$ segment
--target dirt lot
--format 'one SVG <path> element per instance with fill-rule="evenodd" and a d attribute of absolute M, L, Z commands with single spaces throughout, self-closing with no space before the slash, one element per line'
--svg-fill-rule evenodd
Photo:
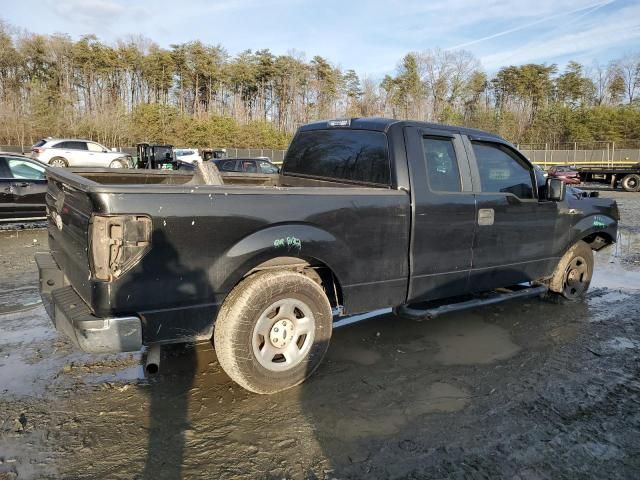
<path fill-rule="evenodd" d="M 314 376 L 299 388 L 268 397 L 249 394 L 234 384 L 222 373 L 210 344 L 164 350 L 160 375 L 152 379 L 144 379 L 140 355 L 87 355 L 76 352 L 51 327 L 37 294 L 34 252 L 46 250 L 46 232 L 40 229 L 0 232 L 0 479 L 27 478 L 165 478 L 250 479 L 409 478 L 639 478 L 640 470 L 640 194 L 602 192 L 618 200 L 622 210 L 621 235 L 617 246 L 597 255 L 594 282 L 584 303 L 555 304 L 535 299 L 482 308 L 425 322 L 404 321 L 389 315 L 335 330 L 327 359 Z"/>

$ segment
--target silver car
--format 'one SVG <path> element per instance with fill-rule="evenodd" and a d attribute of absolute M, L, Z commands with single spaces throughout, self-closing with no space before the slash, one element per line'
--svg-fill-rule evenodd
<path fill-rule="evenodd" d="M 100 144 L 89 140 L 77 139 L 59 139 L 47 138 L 39 141 L 32 146 L 32 157 L 44 163 L 57 167 L 98 167 L 121 168 L 128 168 L 132 166 L 132 157 L 124 152 L 112 151 Z"/>

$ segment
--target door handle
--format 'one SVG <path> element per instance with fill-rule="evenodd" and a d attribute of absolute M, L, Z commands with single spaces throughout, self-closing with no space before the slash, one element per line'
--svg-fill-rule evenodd
<path fill-rule="evenodd" d="M 28 182 L 20 182 L 22 183 L 17 183 L 11 185 L 14 187 L 29 187 L 31 184 Z"/>
<path fill-rule="evenodd" d="M 495 214 L 494 209 L 489 208 L 487 209 L 478 209 L 478 226 L 489 226 L 494 224 Z"/>

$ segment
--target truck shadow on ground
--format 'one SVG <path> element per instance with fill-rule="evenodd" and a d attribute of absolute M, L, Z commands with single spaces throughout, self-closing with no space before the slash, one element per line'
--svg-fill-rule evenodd
<path fill-rule="evenodd" d="M 165 348 L 161 374 L 149 385 L 150 407 L 148 450 L 143 478 L 190 478 L 208 473 L 213 478 L 355 478 L 383 478 L 403 476 L 425 466 L 425 457 L 439 465 L 429 473 L 446 474 L 446 458 L 457 455 L 462 463 L 466 446 L 478 440 L 464 437 L 469 425 L 485 422 L 477 409 L 491 411 L 505 396 L 536 385 L 520 385 L 519 372 L 535 368 L 536 356 L 531 352 L 552 348 L 577 336 L 581 324 L 574 319 L 586 317 L 587 305 L 559 306 L 533 299 L 443 316 L 423 323 L 386 315 L 336 330 L 326 359 L 317 372 L 303 385 L 269 397 L 251 394 L 234 384 L 219 368 L 211 343 Z"/>

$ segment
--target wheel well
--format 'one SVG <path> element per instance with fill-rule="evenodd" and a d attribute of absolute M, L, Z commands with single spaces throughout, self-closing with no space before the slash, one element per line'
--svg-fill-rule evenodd
<path fill-rule="evenodd" d="M 244 275 L 243 279 L 257 272 L 267 270 L 280 270 L 284 269 L 296 271 L 308 277 L 320 285 L 324 290 L 332 307 L 336 308 L 343 305 L 343 297 L 341 285 L 337 277 L 327 265 L 314 259 L 307 260 L 295 257 L 278 257 L 269 260 L 258 265 L 253 268 Z"/>
<path fill-rule="evenodd" d="M 594 233 L 581 239 L 585 242 L 591 246 L 592 250 L 597 251 L 613 243 L 614 243 L 614 239 L 607 233 L 603 232 L 597 232 L 599 233 Z"/>

